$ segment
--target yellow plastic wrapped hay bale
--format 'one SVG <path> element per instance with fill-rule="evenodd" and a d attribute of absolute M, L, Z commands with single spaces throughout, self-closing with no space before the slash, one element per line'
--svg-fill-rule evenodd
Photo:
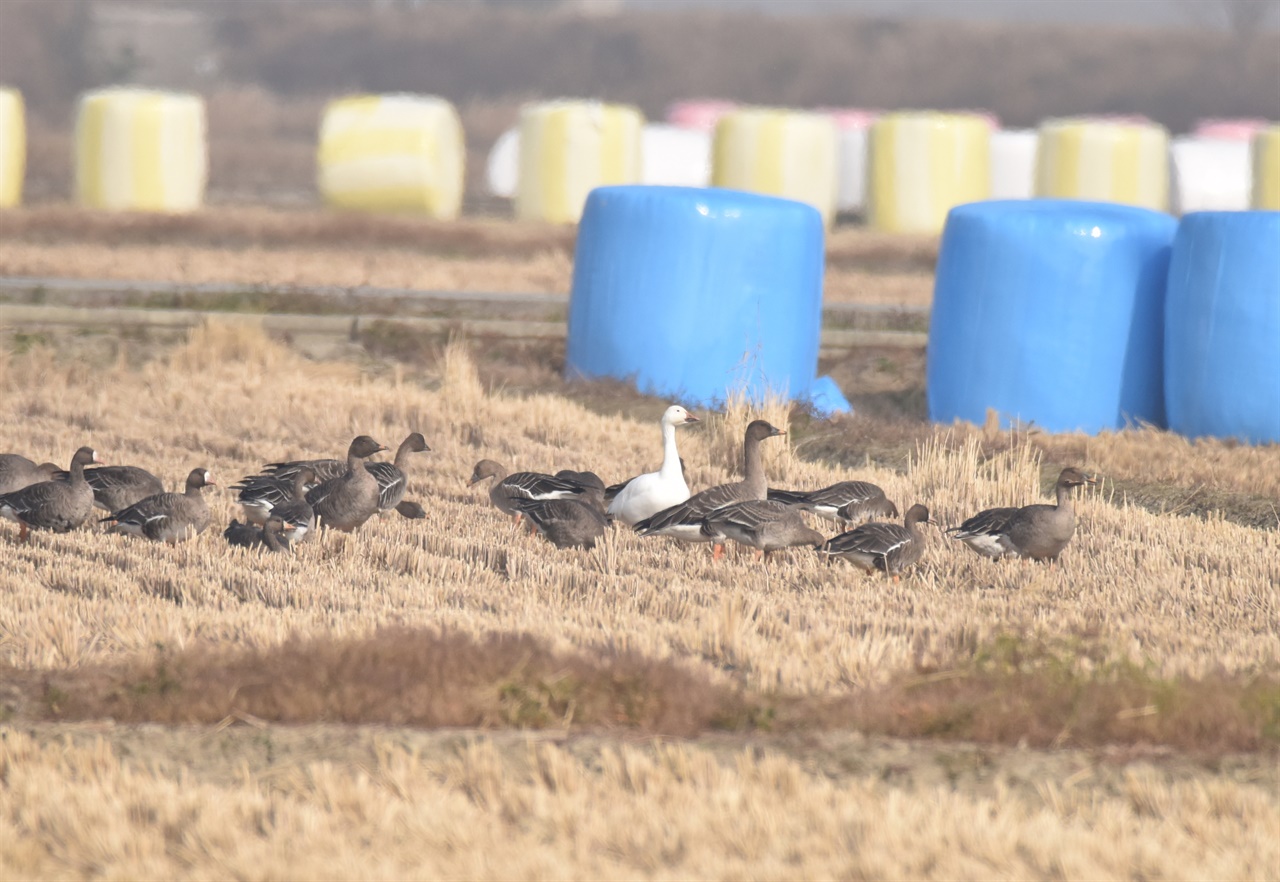
<path fill-rule="evenodd" d="M 25 172 L 26 142 L 24 105 L 21 93 L 14 89 L 0 88 L 0 208 L 14 207 L 21 203 L 23 184 Z"/>
<path fill-rule="evenodd" d="M 355 210 L 416 212 L 440 219 L 453 219 L 460 213 L 464 186 L 465 147 L 461 120 L 450 102 L 434 96 L 396 94 L 349 96 L 328 103 L 320 127 L 317 163 L 318 187 L 325 201 L 332 206 Z"/>
<path fill-rule="evenodd" d="M 1253 172 L 1251 208 L 1261 210 L 1280 210 L 1280 125 L 1274 125 L 1257 132 L 1252 142 L 1252 162 Z"/>
<path fill-rule="evenodd" d="M 713 146 L 712 183 L 716 186 L 777 196 L 807 203 L 818 209 L 829 224 L 835 214 L 839 189 L 838 166 L 838 127 L 831 115 L 765 108 L 748 108 L 726 112 L 717 122 Z"/>
<path fill-rule="evenodd" d="M 83 94 L 79 100 L 75 136 L 76 198 L 86 207 L 114 210 L 177 212 L 196 210 L 202 204 L 207 177 L 206 121 L 204 101 L 197 95 L 130 88 L 109 88 Z"/>
<path fill-rule="evenodd" d="M 1168 134 L 1162 126 L 1142 120 L 1065 118 L 1048 120 L 1041 124 L 1036 176 L 1036 196 L 1114 202 L 1163 211 L 1168 210 L 1170 177 Z"/>
<path fill-rule="evenodd" d="M 932 234 L 941 232 L 949 210 L 956 205 L 988 199 L 991 191 L 990 148 L 991 122 L 981 114 L 925 112 L 896 112 L 880 117 L 872 127 L 869 148 L 870 182 L 868 221 L 873 228 L 889 232 Z"/>
<path fill-rule="evenodd" d="M 571 224 L 579 220 L 588 193 L 597 186 L 640 182 L 642 174 L 641 149 L 643 117 L 636 108 L 588 101 L 555 101 L 522 107 L 520 122 L 520 157 L 515 209 L 517 218 Z"/>

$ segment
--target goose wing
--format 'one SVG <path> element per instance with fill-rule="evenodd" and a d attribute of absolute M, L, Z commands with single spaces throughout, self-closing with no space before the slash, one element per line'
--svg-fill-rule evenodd
<path fill-rule="evenodd" d="M 885 522 L 871 522 L 846 533 L 840 534 L 828 540 L 822 547 L 821 552 L 829 554 L 858 554 L 879 557 L 885 557 L 898 548 L 910 542 L 913 537 L 911 531 L 903 525 Z"/>
<path fill-rule="evenodd" d="M 712 511 L 736 502 L 746 501 L 743 497 L 747 491 L 743 483 L 733 483 L 714 486 L 691 496 L 684 502 L 661 511 L 650 517 L 635 524 L 634 529 L 642 535 L 654 534 L 674 526 L 698 526 Z"/>
<path fill-rule="evenodd" d="M 1012 507 L 1001 507 L 984 510 L 967 519 L 957 527 L 950 528 L 945 532 L 960 540 L 977 537 L 996 537 L 1004 534 L 1019 509 Z"/>

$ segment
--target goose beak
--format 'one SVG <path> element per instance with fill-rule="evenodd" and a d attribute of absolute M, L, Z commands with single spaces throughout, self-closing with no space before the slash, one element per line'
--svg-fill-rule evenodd
<path fill-rule="evenodd" d="M 1101 479 L 1098 475 L 1094 474 L 1089 474 L 1085 476 L 1085 481 L 1087 484 L 1096 485 L 1100 483 Z"/>
<path fill-rule="evenodd" d="M 693 423 L 700 422 L 699 418 L 691 414 L 686 414 L 684 422 L 687 423 Z"/>
<path fill-rule="evenodd" d="M 785 434 L 782 430 L 773 427 L 769 437 L 781 436 Z"/>
<path fill-rule="evenodd" d="M 466 486 L 470 487 L 479 481 L 481 479 L 477 476 L 473 475 L 466 482 Z"/>
<path fill-rule="evenodd" d="M 296 525 L 287 521 L 282 523 L 282 528 L 288 531 L 292 531 L 296 530 Z"/>

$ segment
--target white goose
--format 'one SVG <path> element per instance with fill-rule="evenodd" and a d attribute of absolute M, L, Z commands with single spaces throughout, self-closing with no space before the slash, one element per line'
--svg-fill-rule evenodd
<path fill-rule="evenodd" d="M 698 422 L 698 418 L 679 405 L 671 405 L 664 413 L 661 419 L 664 453 L 660 469 L 656 472 L 639 475 L 620 485 L 608 506 L 607 512 L 615 520 L 632 526 L 662 510 L 686 501 L 691 495 L 685 480 L 676 442 L 676 426 Z"/>

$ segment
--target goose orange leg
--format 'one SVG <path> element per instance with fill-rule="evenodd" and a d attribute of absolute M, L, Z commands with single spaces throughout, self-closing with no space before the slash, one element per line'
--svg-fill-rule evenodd
<path fill-rule="evenodd" d="M 720 560 L 724 555 L 724 545 L 720 543 L 715 543 L 713 546 L 713 560 L 716 561 Z"/>
<path fill-rule="evenodd" d="M 28 525 L 24 522 L 19 522 L 20 526 L 19 541 L 28 542 L 29 540 L 30 533 Z"/>

